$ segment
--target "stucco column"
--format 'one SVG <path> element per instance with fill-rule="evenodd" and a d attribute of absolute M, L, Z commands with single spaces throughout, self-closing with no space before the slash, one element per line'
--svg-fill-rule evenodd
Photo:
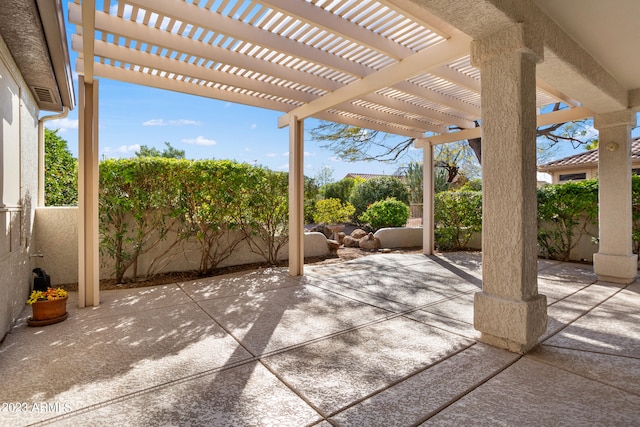
<path fill-rule="evenodd" d="M 594 116 L 594 125 L 599 131 L 599 162 L 598 166 L 599 184 L 599 251 L 594 256 L 594 271 L 600 280 L 621 283 L 631 283 L 637 274 L 637 255 L 632 253 L 632 199 L 631 176 L 631 130 L 636 122 L 635 112 L 629 110 L 623 110 Z"/>
<path fill-rule="evenodd" d="M 304 260 L 304 175 L 303 171 L 304 167 L 304 134 L 303 121 L 293 117 L 289 124 L 290 133 L 289 166 L 289 274 L 292 276 L 299 276 L 303 275 Z"/>
<path fill-rule="evenodd" d="M 79 308 L 99 305 L 99 235 L 98 196 L 99 177 L 98 152 L 98 81 L 94 80 L 90 83 L 86 83 L 82 74 L 79 78 L 79 129 L 78 186 L 78 260 L 79 271 L 78 278 Z"/>
<path fill-rule="evenodd" d="M 429 144 L 423 148 L 423 253 L 426 255 L 432 255 L 434 251 L 434 178 L 433 155 L 433 146 Z"/>
<path fill-rule="evenodd" d="M 474 327 L 482 333 L 480 341 L 521 354 L 534 347 L 546 329 L 546 296 L 538 294 L 537 276 L 536 127 L 536 103 L 535 69 L 543 54 L 541 35 L 525 24 L 515 24 L 482 39 L 472 41 L 472 62 L 481 69 L 482 81 L 481 95 L 482 119 L 483 183 L 483 290 L 475 295 L 474 310 Z"/>

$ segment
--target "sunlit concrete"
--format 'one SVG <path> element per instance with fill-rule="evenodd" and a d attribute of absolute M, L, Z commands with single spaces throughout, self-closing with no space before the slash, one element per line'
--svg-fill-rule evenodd
<path fill-rule="evenodd" d="M 304 277 L 290 277 L 286 268 L 265 269 L 155 287 L 101 291 L 101 306 L 77 309 L 77 293 L 71 293 L 66 322 L 39 328 L 26 327 L 29 307 L 0 346 L 3 386 L 0 390 L 0 402 L 22 402 L 0 412 L 0 425 L 18 426 L 44 421 L 49 425 L 117 425 L 140 426 L 164 424 L 225 426 L 230 425 L 394 425 L 618 425 L 634 425 L 640 417 L 640 315 L 640 282 L 627 285 L 598 282 L 591 266 L 539 260 L 538 278 L 549 295 L 549 325 L 540 346 L 523 356 L 483 344 L 473 326 L 473 295 L 481 288 L 482 262 L 478 253 L 449 253 L 430 256 L 419 254 L 377 254 L 338 264 L 306 265 Z"/>

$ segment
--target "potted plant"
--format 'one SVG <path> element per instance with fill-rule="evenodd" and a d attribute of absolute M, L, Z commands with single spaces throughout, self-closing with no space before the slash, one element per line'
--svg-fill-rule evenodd
<path fill-rule="evenodd" d="M 26 320 L 29 326 L 43 326 L 60 322 L 64 320 L 69 316 L 66 310 L 66 305 L 68 297 L 67 291 L 61 288 L 53 288 L 49 287 L 46 291 L 34 290 L 27 301 L 32 307 L 32 317 Z"/>
<path fill-rule="evenodd" d="M 345 228 L 344 223 L 350 221 L 355 211 L 355 207 L 348 202 L 343 204 L 338 198 L 330 198 L 329 199 L 319 200 L 316 204 L 316 212 L 314 215 L 314 220 L 318 223 L 326 224 L 330 230 L 334 231 L 334 240 L 339 241 L 338 233 Z"/>

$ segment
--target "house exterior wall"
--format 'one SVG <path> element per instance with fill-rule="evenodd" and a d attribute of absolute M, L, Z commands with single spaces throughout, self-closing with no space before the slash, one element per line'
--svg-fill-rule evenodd
<path fill-rule="evenodd" d="M 576 174 L 585 173 L 585 179 L 597 178 L 598 174 L 598 170 L 596 166 L 592 168 L 586 168 L 572 169 L 558 170 L 550 172 L 552 179 L 552 184 L 556 184 L 563 183 L 569 181 L 561 181 L 561 175 L 570 174 Z"/>
<path fill-rule="evenodd" d="M 586 179 L 598 178 L 598 165 L 590 165 L 585 167 L 573 167 L 561 168 L 550 170 L 545 169 L 544 172 L 550 174 L 552 179 L 552 184 L 556 184 L 560 183 L 567 182 L 560 179 L 561 175 L 570 174 L 574 174 L 585 173 Z M 640 161 L 632 161 L 632 169 L 640 169 Z"/>
<path fill-rule="evenodd" d="M 38 120 L 39 110 L 33 97 L 4 42 L 0 37 L 0 83 L 3 94 L 0 98 L 1 131 L 0 140 L 0 159 L 3 163 L 0 169 L 0 177 L 4 191 L 0 189 L 0 273 L 0 340 L 4 337 L 23 310 L 31 287 L 33 263 L 30 256 L 34 215 L 37 203 L 38 161 Z"/>

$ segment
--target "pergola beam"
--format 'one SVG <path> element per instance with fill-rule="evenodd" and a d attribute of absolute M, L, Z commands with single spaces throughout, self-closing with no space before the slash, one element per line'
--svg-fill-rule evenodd
<path fill-rule="evenodd" d="M 397 110 L 421 116 L 428 120 L 441 123 L 445 126 L 450 125 L 454 125 L 463 128 L 467 128 L 476 127 L 473 121 L 463 119 L 453 115 L 447 114 L 420 106 L 407 101 L 391 97 L 377 93 L 371 93 L 373 94 L 362 96 L 362 100 L 397 109 Z"/>
<path fill-rule="evenodd" d="M 278 111 L 293 110 L 296 106 L 252 95 L 200 85 L 196 85 L 185 81 L 175 81 L 139 71 L 135 71 L 108 65 L 97 63 L 94 66 L 94 76 L 135 84 L 214 99 Z M 313 116 L 316 118 L 368 129 L 404 136 L 410 138 L 421 138 L 424 134 L 420 131 L 407 128 L 387 122 L 381 122 L 356 118 L 330 112 L 323 112 Z M 79 61 L 77 68 L 78 73 L 83 73 L 83 64 Z"/>
<path fill-rule="evenodd" d="M 84 64 L 85 75 L 84 78 L 85 83 L 90 84 L 93 82 L 94 47 L 95 36 L 95 0 L 86 0 L 82 2 L 81 9 L 81 15 L 83 24 L 82 29 L 83 44 L 87 49 L 82 50 L 79 56 L 82 60 Z"/>
<path fill-rule="evenodd" d="M 413 50 L 347 20 L 338 17 L 333 13 L 317 7 L 310 3 L 287 0 L 263 0 L 262 3 L 266 4 L 274 9 L 298 18 L 310 24 L 321 28 L 350 40 L 356 41 L 360 44 L 374 50 L 397 59 L 402 59 L 415 53 Z"/>
<path fill-rule="evenodd" d="M 537 127 L 545 126 L 589 118 L 593 116 L 593 112 L 585 107 L 576 107 L 574 108 L 556 111 L 549 113 L 537 115 Z M 456 132 L 452 132 L 448 134 L 429 137 L 425 137 L 415 142 L 415 148 L 424 148 L 430 146 L 465 140 L 482 137 L 482 127 L 477 127 L 470 129 L 466 129 Z"/>
<path fill-rule="evenodd" d="M 392 85 L 462 56 L 469 50 L 468 37 L 453 37 L 430 48 L 415 54 L 395 64 L 383 69 L 372 75 L 367 76 L 301 107 L 292 112 L 278 118 L 278 127 L 286 127 L 290 121 L 290 115 L 294 115 L 300 119 L 310 117 L 319 112 L 329 109 L 367 94 Z"/>
<path fill-rule="evenodd" d="M 169 32 L 151 27 L 139 25 L 102 12 L 96 12 L 95 19 L 96 30 L 110 33 L 143 43 L 202 58 L 206 58 L 216 62 L 226 64 L 281 79 L 320 89 L 324 91 L 333 91 L 343 86 L 341 83 L 312 74 L 294 69 L 258 58 L 225 49 L 195 40 L 178 36 Z M 83 25 L 78 6 L 72 3 L 69 6 L 69 20 L 78 25 Z"/>
<path fill-rule="evenodd" d="M 359 77 L 370 73 L 371 69 L 365 66 L 330 53 L 262 29 L 253 25 L 218 14 L 185 2 L 177 2 L 169 0 L 128 0 L 132 5 L 164 15 L 172 17 L 180 21 L 204 28 L 211 28 L 220 33 L 261 46 L 267 46 L 271 49 L 329 67 Z"/>
<path fill-rule="evenodd" d="M 318 97 L 310 93 L 291 89 L 285 86 L 266 83 L 256 79 L 244 77 L 240 75 L 228 73 L 215 69 L 209 69 L 186 62 L 144 52 L 122 46 L 117 46 L 101 41 L 95 41 L 95 54 L 128 64 L 135 64 L 140 66 L 198 79 L 204 81 L 246 89 L 303 103 L 310 102 Z M 74 48 L 82 49 L 81 41 L 75 34 L 72 38 Z"/>

